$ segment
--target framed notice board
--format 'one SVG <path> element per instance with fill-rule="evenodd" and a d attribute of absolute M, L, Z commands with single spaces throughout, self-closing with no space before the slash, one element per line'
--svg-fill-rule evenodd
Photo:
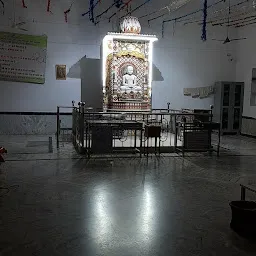
<path fill-rule="evenodd" d="M 0 32 L 0 80 L 33 83 L 41 84 L 45 83 L 45 71 L 47 51 L 47 36 L 39 36 L 20 34 L 4 32 Z"/>

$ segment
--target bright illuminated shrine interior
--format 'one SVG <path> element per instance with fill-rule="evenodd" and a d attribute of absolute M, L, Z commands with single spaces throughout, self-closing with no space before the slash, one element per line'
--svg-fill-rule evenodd
<path fill-rule="evenodd" d="M 246 256 L 256 256 L 256 50 L 256 0 L 87 0 L 0 0 L 0 217 L 1 221 L 0 256 L 16 255 L 157 256 L 209 256 L 219 255 Z"/>

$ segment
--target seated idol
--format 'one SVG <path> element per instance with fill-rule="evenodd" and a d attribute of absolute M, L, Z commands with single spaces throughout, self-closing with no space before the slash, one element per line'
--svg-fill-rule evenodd
<path fill-rule="evenodd" d="M 121 90 L 121 92 L 127 92 L 125 93 L 136 92 L 141 92 L 142 90 L 143 89 L 139 86 L 137 86 L 137 79 L 136 75 L 132 74 L 134 73 L 134 69 L 133 66 L 128 66 L 127 69 L 127 74 L 123 75 L 123 79 L 122 86 L 120 86 Z"/>

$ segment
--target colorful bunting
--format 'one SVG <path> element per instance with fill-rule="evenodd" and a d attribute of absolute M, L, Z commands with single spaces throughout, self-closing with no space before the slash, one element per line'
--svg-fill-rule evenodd
<path fill-rule="evenodd" d="M 48 0 L 47 7 L 47 12 L 51 12 L 50 11 L 51 0 Z"/>
<path fill-rule="evenodd" d="M 71 10 L 74 3 L 74 0 L 73 1 L 70 6 L 66 11 L 64 11 L 65 21 L 67 24 L 68 20 L 68 14 Z"/>
<path fill-rule="evenodd" d="M 118 8 L 120 8 L 123 3 L 123 1 L 121 0 L 114 0 L 115 6 Z"/>
<path fill-rule="evenodd" d="M 25 5 L 25 0 L 22 0 L 22 4 L 23 8 L 27 8 L 26 3 Z"/>
<path fill-rule="evenodd" d="M 1 0 L 0 1 L 2 5 L 3 11 L 2 12 L 4 16 L 5 13 L 5 6 L 3 1 Z"/>
<path fill-rule="evenodd" d="M 127 2 L 123 3 L 123 6 L 119 8 L 119 10 L 113 14 L 108 18 L 110 23 L 111 20 L 115 15 L 126 7 L 127 7 L 127 11 L 128 13 L 129 3 L 133 0 L 128 0 Z"/>
<path fill-rule="evenodd" d="M 93 5 L 93 9 L 102 1 L 100 0 L 99 0 Z M 84 16 L 88 14 L 90 14 L 91 11 L 89 7 L 89 10 L 81 15 Z"/>
<path fill-rule="evenodd" d="M 207 0 L 204 0 L 203 16 L 202 32 L 202 36 L 201 37 L 202 41 L 206 41 L 207 39 L 207 33 L 206 29 L 207 23 L 207 11 L 208 7 Z"/>
<path fill-rule="evenodd" d="M 141 4 L 132 10 L 129 11 L 129 15 L 130 15 L 134 12 L 142 7 L 146 4 L 152 0 L 145 0 L 145 2 Z M 127 15 L 123 15 L 120 19 L 121 19 Z"/>
<path fill-rule="evenodd" d="M 95 23 L 94 16 L 94 0 L 90 0 L 90 9 L 89 7 L 90 10 L 89 15 L 89 19 L 94 23 Z"/>

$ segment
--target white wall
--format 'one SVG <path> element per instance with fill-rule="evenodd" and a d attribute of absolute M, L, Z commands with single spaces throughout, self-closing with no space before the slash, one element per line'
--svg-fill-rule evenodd
<path fill-rule="evenodd" d="M 250 106 L 251 86 L 252 72 L 252 68 L 256 68 L 256 52 L 255 48 L 256 42 L 256 33 L 255 35 L 256 28 L 255 24 L 250 26 L 245 27 L 238 29 L 238 37 L 247 37 L 247 40 L 240 41 L 237 45 L 236 76 L 236 81 L 243 81 L 245 84 L 244 101 L 243 116 L 251 117 L 256 118 L 256 106 Z"/>
<path fill-rule="evenodd" d="M 154 63 L 162 73 L 164 78 L 164 82 L 154 82 L 153 87 L 153 105 L 157 107 L 166 107 L 166 102 L 170 101 L 173 108 L 208 108 L 213 102 L 213 97 L 204 99 L 195 99 L 183 96 L 183 88 L 198 87 L 213 85 L 217 81 L 233 80 L 235 75 L 235 63 L 230 61 L 227 55 L 229 53 L 233 56 L 235 56 L 234 49 L 215 41 L 211 41 L 211 38 L 225 38 L 225 32 L 218 29 L 218 34 L 209 26 L 208 37 L 208 41 L 204 43 L 200 40 L 201 34 L 201 29 L 199 25 L 181 26 L 177 27 L 174 36 L 172 33 L 172 27 L 170 24 L 166 30 L 164 39 L 155 44 Z"/>
<path fill-rule="evenodd" d="M 0 96 L 0 111 L 55 111 L 57 105 L 70 105 L 72 100 L 79 101 L 81 97 L 81 77 L 79 73 L 79 61 L 85 57 L 95 59 L 100 58 L 100 48 L 101 40 L 108 31 L 113 31 L 112 24 L 106 20 L 97 26 L 92 25 L 87 18 L 82 18 L 80 13 L 88 9 L 86 6 L 88 1 L 76 1 L 69 16 L 69 23 L 65 24 L 63 12 L 70 4 L 69 0 L 53 1 L 51 9 L 54 14 L 50 14 L 45 11 L 45 1 L 38 1 L 26 0 L 28 9 L 21 9 L 21 1 L 16 0 L 17 17 L 24 17 L 28 23 L 24 26 L 29 29 L 29 34 L 48 34 L 48 55 L 46 71 L 46 83 L 42 85 L 28 84 L 5 82 L 0 82 L 1 91 Z M 208 41 L 204 43 L 200 41 L 201 27 L 197 25 L 184 26 L 181 24 L 177 26 L 173 35 L 173 23 L 166 24 L 165 36 L 161 39 L 161 19 L 154 21 L 149 28 L 146 19 L 141 19 L 143 33 L 156 34 L 160 40 L 155 44 L 154 57 L 154 64 L 161 73 L 163 80 L 156 78 L 153 84 L 153 108 L 165 108 L 167 102 L 171 102 L 171 108 L 207 108 L 213 103 L 213 98 L 201 99 L 195 99 L 183 96 L 183 87 L 198 87 L 212 85 L 219 80 L 235 80 L 235 62 L 229 62 L 228 53 L 235 57 L 235 51 L 232 44 L 225 46 L 218 42 L 209 40 L 213 38 L 225 39 L 225 31 L 220 28 L 214 29 L 208 26 Z M 16 30 L 10 29 L 12 12 L 12 7 L 10 1 L 6 6 L 6 13 L 4 17 L 0 15 L 0 29 L 5 31 L 20 32 Z M 55 81 L 55 64 L 66 64 L 69 70 L 69 78 L 65 81 Z M 161 5 L 158 1 L 152 1 L 146 6 L 133 14 L 138 17 L 157 8 Z M 179 11 L 176 15 L 183 14 L 196 9 L 200 6 L 201 1 L 195 0 Z M 100 9 L 105 10 L 104 4 L 108 6 L 109 1 L 102 1 Z M 144 0 L 139 0 L 132 6 L 135 7 Z"/>

